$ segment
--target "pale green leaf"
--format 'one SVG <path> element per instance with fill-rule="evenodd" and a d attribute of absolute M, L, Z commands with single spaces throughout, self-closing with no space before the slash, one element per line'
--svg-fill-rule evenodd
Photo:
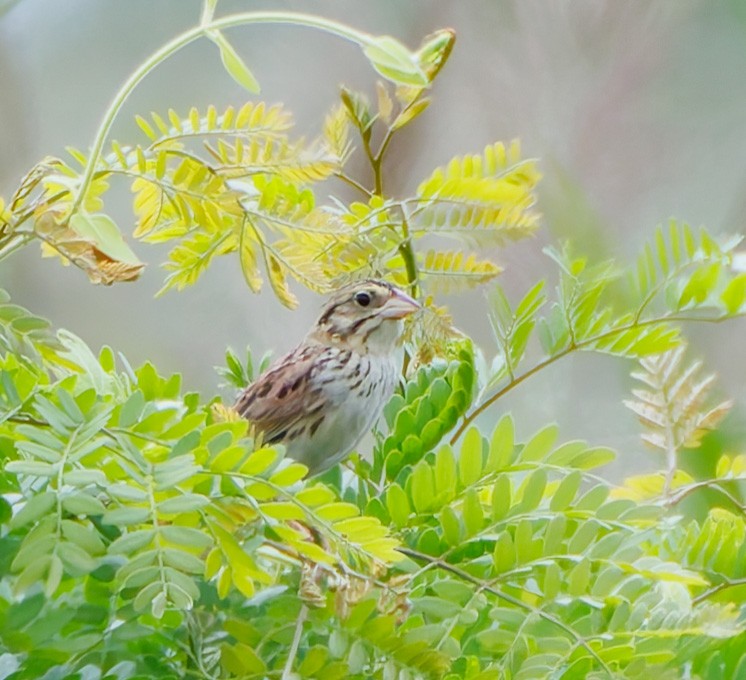
<path fill-rule="evenodd" d="M 211 40 L 216 44 L 219 49 L 222 62 L 229 75 L 241 86 L 251 93 L 257 95 L 260 91 L 260 87 L 258 82 L 249 68 L 221 32 L 212 30 L 208 34 Z"/>

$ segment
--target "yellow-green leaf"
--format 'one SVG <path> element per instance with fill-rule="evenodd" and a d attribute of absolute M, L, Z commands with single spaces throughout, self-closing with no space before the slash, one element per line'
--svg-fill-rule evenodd
<path fill-rule="evenodd" d="M 142 264 L 135 254 L 125 242 L 121 233 L 115 222 L 108 216 L 104 214 L 91 215 L 80 212 L 71 217 L 69 223 L 70 228 L 78 234 L 93 243 L 97 249 L 113 260 L 127 264 L 137 266 Z"/>
<path fill-rule="evenodd" d="M 363 52 L 377 72 L 388 80 L 405 85 L 425 87 L 428 83 L 428 79 L 419 64 L 416 56 L 401 43 L 393 37 L 384 35 L 376 37 L 363 48 Z"/>
<path fill-rule="evenodd" d="M 226 38 L 218 31 L 214 31 L 209 34 L 210 39 L 216 44 L 220 51 L 221 59 L 226 70 L 231 77 L 240 85 L 253 94 L 258 94 L 261 90 L 258 82 L 251 71 Z"/>

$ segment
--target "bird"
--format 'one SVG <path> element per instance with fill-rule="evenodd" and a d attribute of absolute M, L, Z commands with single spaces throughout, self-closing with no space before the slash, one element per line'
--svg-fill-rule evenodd
<path fill-rule="evenodd" d="M 343 460 L 372 427 L 396 388 L 402 368 L 404 319 L 421 309 L 420 304 L 402 290 L 384 281 L 368 279 L 354 283 L 334 292 L 323 307 L 317 320 L 301 343 L 274 363 L 240 394 L 233 408 L 253 426 L 255 432 L 260 433 L 264 444 L 283 444 L 288 457 L 306 466 L 310 476 L 320 473 Z"/>

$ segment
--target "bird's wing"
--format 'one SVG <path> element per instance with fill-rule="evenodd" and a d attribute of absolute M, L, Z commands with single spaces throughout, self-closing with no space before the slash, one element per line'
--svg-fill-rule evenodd
<path fill-rule="evenodd" d="M 265 443 L 278 443 L 297 437 L 306 426 L 310 426 L 324 415 L 327 400 L 320 386 L 314 386 L 314 370 L 324 359 L 326 348 L 319 346 L 302 346 L 280 359 L 245 390 L 239 397 L 234 407 L 239 414 L 246 418 L 263 434 Z"/>

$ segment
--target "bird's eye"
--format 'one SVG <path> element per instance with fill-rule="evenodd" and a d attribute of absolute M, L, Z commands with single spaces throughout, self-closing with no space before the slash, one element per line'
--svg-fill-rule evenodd
<path fill-rule="evenodd" d="M 366 307 L 370 304 L 371 300 L 371 295 L 366 292 L 358 292 L 354 297 L 355 301 L 362 307 Z"/>

